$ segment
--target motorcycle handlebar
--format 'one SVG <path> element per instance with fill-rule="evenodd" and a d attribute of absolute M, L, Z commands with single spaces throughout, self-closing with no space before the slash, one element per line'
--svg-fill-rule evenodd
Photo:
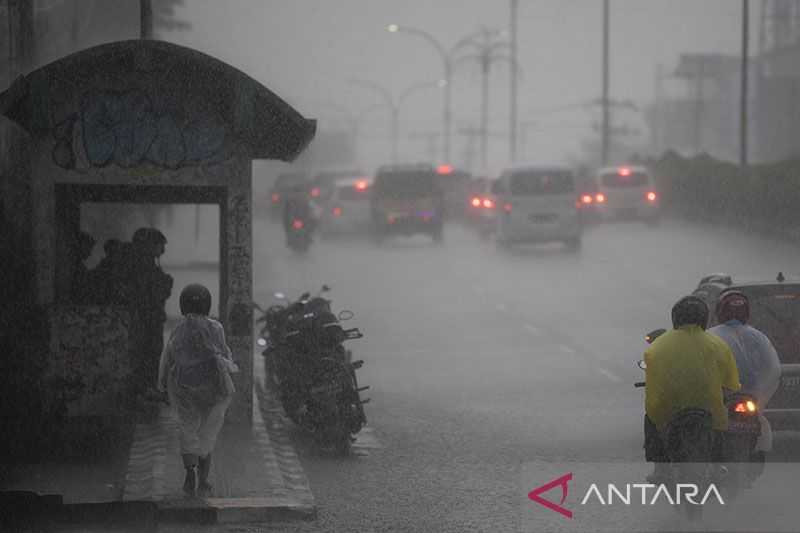
<path fill-rule="evenodd" d="M 634 382 L 634 387 L 637 388 L 641 388 L 645 387 L 646 383 L 644 382 L 636 382 L 635 384 Z"/>

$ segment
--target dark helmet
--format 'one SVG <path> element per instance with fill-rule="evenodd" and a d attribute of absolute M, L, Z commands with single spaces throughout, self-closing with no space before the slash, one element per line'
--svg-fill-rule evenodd
<path fill-rule="evenodd" d="M 155 245 L 163 244 L 164 245 L 168 244 L 165 236 L 162 232 L 155 228 L 144 227 L 136 230 L 132 237 L 132 242 L 136 244 L 143 244 L 145 243 Z"/>
<path fill-rule="evenodd" d="M 744 324 L 748 322 L 750 314 L 749 301 L 745 294 L 739 291 L 725 291 L 719 300 L 716 307 L 716 313 L 718 322 L 723 323 L 733 320 L 737 320 Z"/>
<path fill-rule="evenodd" d="M 707 326 L 709 315 L 709 310 L 707 305 L 704 300 L 696 296 L 690 295 L 682 298 L 674 305 L 671 312 L 673 325 L 675 329 L 685 325 L 695 325 L 700 326 L 703 330 Z"/>
<path fill-rule="evenodd" d="M 200 284 L 189 284 L 182 291 L 179 298 L 179 304 L 180 310 L 183 315 L 190 314 L 197 314 L 207 316 L 211 308 L 211 295 L 208 289 L 204 286 Z"/>

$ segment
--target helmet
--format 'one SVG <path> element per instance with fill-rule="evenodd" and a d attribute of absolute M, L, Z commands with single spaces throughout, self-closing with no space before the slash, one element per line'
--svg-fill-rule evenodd
<path fill-rule="evenodd" d="M 748 298 L 741 291 L 725 291 L 717 303 L 716 310 L 717 319 L 721 324 L 735 319 L 743 323 L 748 323 L 750 313 L 749 302 Z"/>
<path fill-rule="evenodd" d="M 701 298 L 691 295 L 682 298 L 674 305 L 671 312 L 673 325 L 675 329 L 685 325 L 695 325 L 700 326 L 704 330 L 708 324 L 709 310 L 707 305 Z"/>
<path fill-rule="evenodd" d="M 200 284 L 189 284 L 181 292 L 179 299 L 180 310 L 183 315 L 190 314 L 208 315 L 211 307 L 211 295 L 208 289 L 204 286 Z"/>
<path fill-rule="evenodd" d="M 161 244 L 166 245 L 168 241 L 162 232 L 155 228 L 144 227 L 136 230 L 132 237 L 132 243 L 147 243 L 157 245 Z"/>

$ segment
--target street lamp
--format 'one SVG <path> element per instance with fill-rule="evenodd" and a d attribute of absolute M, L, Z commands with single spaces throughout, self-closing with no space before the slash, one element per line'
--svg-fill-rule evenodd
<path fill-rule="evenodd" d="M 488 135 L 489 77 L 492 63 L 503 60 L 510 62 L 512 70 L 519 68 L 513 57 L 508 52 L 511 45 L 504 37 L 505 32 L 483 28 L 477 32 L 462 39 L 455 47 L 454 51 L 469 50 L 473 52 L 456 59 L 460 62 L 467 61 L 477 62 L 480 66 L 482 77 L 481 112 L 481 152 L 483 171 L 488 169 Z"/>
<path fill-rule="evenodd" d="M 395 24 L 390 24 L 386 26 L 386 30 L 391 33 L 404 33 L 422 38 L 428 42 L 437 52 L 441 58 L 443 66 L 443 85 L 440 86 L 444 89 L 443 98 L 443 122 L 442 126 L 443 148 L 443 161 L 449 164 L 451 156 L 451 141 L 452 119 L 451 94 L 452 89 L 453 63 L 452 57 L 453 49 L 449 50 L 438 40 L 431 34 L 421 29 Z"/>
<path fill-rule="evenodd" d="M 392 163 L 397 164 L 399 119 L 399 113 L 402 105 L 413 93 L 430 88 L 446 88 L 450 85 L 444 79 L 437 82 L 426 82 L 414 84 L 404 89 L 396 99 L 394 97 L 391 91 L 385 87 L 373 81 L 360 79 L 353 79 L 349 81 L 353 85 L 367 89 L 379 95 L 382 99 L 384 105 L 391 111 L 391 129 Z"/>

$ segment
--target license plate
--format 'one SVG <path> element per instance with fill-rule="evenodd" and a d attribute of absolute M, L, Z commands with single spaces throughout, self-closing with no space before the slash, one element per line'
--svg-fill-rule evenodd
<path fill-rule="evenodd" d="M 557 215 L 552 214 L 544 215 L 538 215 L 532 214 L 528 217 L 531 222 L 538 223 L 546 223 L 555 222 L 557 219 Z"/>
<path fill-rule="evenodd" d="M 755 420 L 753 421 L 729 421 L 728 430 L 729 433 L 760 433 L 760 426 L 759 421 Z"/>

